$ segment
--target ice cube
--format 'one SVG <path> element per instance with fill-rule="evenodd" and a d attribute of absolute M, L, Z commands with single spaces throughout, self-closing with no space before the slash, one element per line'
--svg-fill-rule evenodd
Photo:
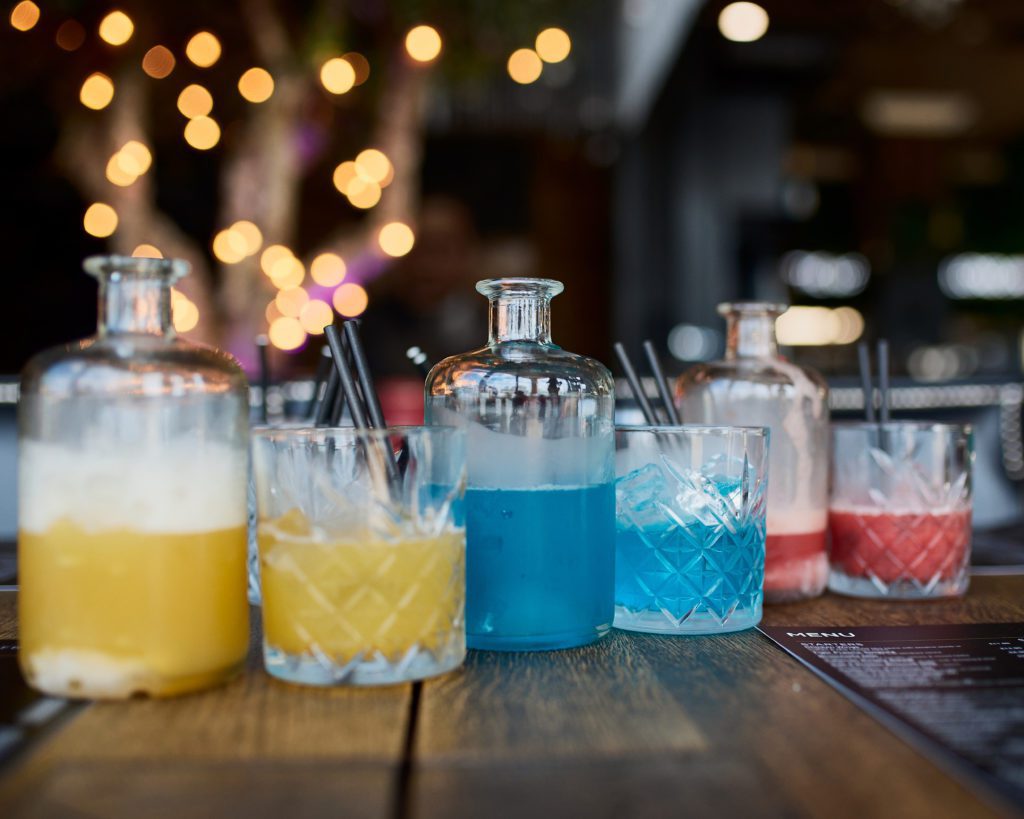
<path fill-rule="evenodd" d="M 671 494 L 661 469 L 656 464 L 648 464 L 617 479 L 615 483 L 617 515 L 622 525 L 646 528 L 665 523 L 664 501 L 670 498 Z"/>

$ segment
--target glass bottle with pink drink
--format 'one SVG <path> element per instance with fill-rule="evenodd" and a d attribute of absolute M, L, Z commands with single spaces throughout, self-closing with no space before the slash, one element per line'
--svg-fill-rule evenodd
<path fill-rule="evenodd" d="M 787 309 L 785 305 L 755 302 L 720 304 L 719 313 L 727 319 L 727 347 L 724 360 L 694 366 L 678 379 L 675 389 L 676 402 L 685 423 L 739 426 L 765 426 L 770 428 L 770 452 L 765 579 L 765 602 L 784 602 L 817 596 L 824 590 L 828 576 L 827 550 L 829 418 L 826 381 L 816 372 L 793 364 L 779 354 L 775 333 L 775 319 Z"/>

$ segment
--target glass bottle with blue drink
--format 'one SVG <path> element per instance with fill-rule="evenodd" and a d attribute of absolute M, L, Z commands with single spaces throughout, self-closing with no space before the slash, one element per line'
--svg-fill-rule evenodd
<path fill-rule="evenodd" d="M 593 642 L 609 632 L 613 616 L 615 548 L 614 435 L 614 381 L 608 369 L 596 360 L 564 351 L 551 341 L 550 300 L 564 289 L 560 282 L 545 279 L 509 278 L 478 282 L 476 289 L 490 300 L 489 339 L 483 348 L 445 359 L 433 368 L 424 384 L 427 423 L 465 426 L 468 433 L 468 488 L 466 494 L 467 563 L 466 629 L 469 648 L 520 651 L 568 648 Z"/>

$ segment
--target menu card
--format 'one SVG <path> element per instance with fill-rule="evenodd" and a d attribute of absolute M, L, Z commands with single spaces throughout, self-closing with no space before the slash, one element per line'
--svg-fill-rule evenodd
<path fill-rule="evenodd" d="M 958 775 L 985 784 L 1009 801 L 1024 807 L 1024 623 L 937 625 L 901 627 L 875 626 L 761 627 L 763 633 L 906 740 Z"/>

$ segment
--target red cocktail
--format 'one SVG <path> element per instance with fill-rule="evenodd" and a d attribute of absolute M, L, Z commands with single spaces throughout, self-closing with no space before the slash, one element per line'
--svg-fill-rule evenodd
<path fill-rule="evenodd" d="M 933 512 L 893 512 L 834 508 L 830 511 L 831 557 L 833 571 L 841 572 L 849 578 L 863 578 L 886 584 L 907 581 L 925 588 L 942 581 L 953 581 L 963 573 L 968 559 L 971 539 L 971 511 L 967 509 Z"/>
<path fill-rule="evenodd" d="M 968 587 L 971 540 L 971 464 L 974 456 L 971 428 L 957 425 L 926 422 L 897 422 L 884 424 L 837 424 L 833 426 L 832 492 L 829 513 L 831 544 L 830 590 L 852 596 L 920 599 L 962 595 Z"/>

